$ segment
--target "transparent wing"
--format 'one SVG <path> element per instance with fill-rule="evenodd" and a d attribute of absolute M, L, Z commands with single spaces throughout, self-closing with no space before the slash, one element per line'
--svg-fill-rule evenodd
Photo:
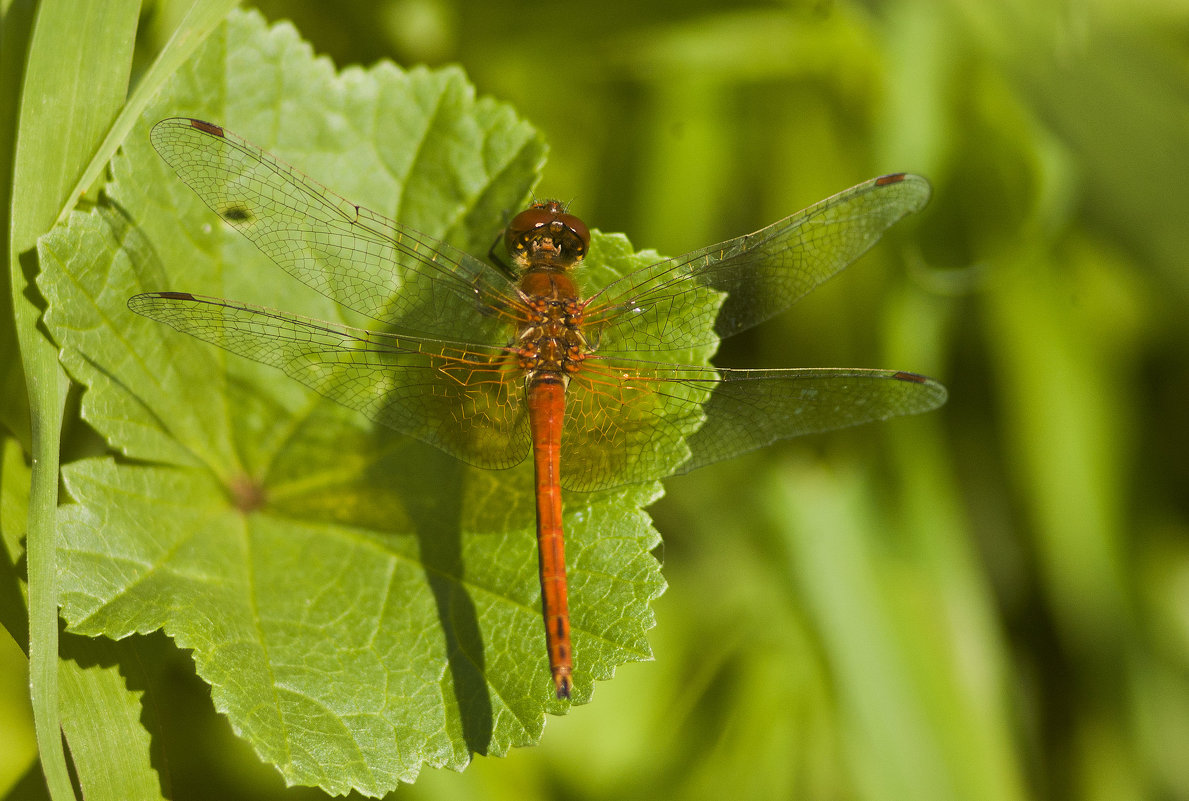
<path fill-rule="evenodd" d="M 828 369 L 733 370 L 590 358 L 569 384 L 561 458 L 562 484 L 571 490 L 588 491 L 682 473 L 788 438 L 933 410 L 944 403 L 947 390 L 937 382 L 915 374 L 890 370 Z"/>
<path fill-rule="evenodd" d="M 780 312 L 869 250 L 890 226 L 909 213 L 919 211 L 929 200 L 930 188 L 926 179 L 906 173 L 873 178 L 756 232 L 656 263 L 613 282 L 586 301 L 584 321 L 600 353 L 628 353 L 646 350 L 675 350 L 699 346 L 742 331 Z"/>
<path fill-rule="evenodd" d="M 275 310 L 181 292 L 163 292 L 136 295 L 127 302 L 131 310 L 232 352 L 277 368 L 328 398 L 360 412 L 379 423 L 430 444 L 466 462 L 485 468 L 506 468 L 521 462 L 531 449 L 523 389 L 514 356 L 502 348 L 477 346 L 369 331 L 283 313 Z"/>
<path fill-rule="evenodd" d="M 496 342 L 507 335 L 507 322 L 497 316 L 517 294 L 507 278 L 490 266 L 450 246 L 347 201 L 262 150 L 215 125 L 186 117 L 160 120 L 152 129 L 151 140 L 159 154 L 209 207 L 291 275 L 339 303 L 376 320 L 415 333 L 481 342 Z"/>

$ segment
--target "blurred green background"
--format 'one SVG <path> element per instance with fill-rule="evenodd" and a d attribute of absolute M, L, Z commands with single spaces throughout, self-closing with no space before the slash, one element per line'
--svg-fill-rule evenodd
<path fill-rule="evenodd" d="M 653 507 L 669 589 L 656 605 L 655 662 L 623 667 L 588 706 L 549 721 L 542 746 L 476 762 L 462 775 L 429 771 L 400 798 L 963 799 L 1189 799 L 1189 307 L 1189 8 L 1182 0 L 1074 2 L 620 2 L 584 5 L 411 0 L 332 2 L 259 2 L 269 19 L 287 19 L 340 66 L 391 58 L 404 65 L 460 63 L 481 92 L 509 102 L 543 131 L 553 150 L 537 195 L 562 197 L 591 225 L 671 255 L 752 230 L 870 176 L 907 169 L 928 176 L 936 194 L 923 216 L 904 222 L 867 257 L 781 318 L 723 344 L 718 362 L 727 366 L 883 366 L 931 374 L 950 387 L 950 404 L 932 415 L 782 444 L 666 483 L 667 496 Z M 177 710 L 192 740 L 170 751 L 175 798 L 315 798 L 317 791 L 285 788 L 215 714 L 183 655 L 176 655 Z M 0 791 L 19 779 L 33 758 L 21 653 L 8 641 L 0 655 Z M 171 10 L 147 6 L 142 52 L 155 52 Z"/>

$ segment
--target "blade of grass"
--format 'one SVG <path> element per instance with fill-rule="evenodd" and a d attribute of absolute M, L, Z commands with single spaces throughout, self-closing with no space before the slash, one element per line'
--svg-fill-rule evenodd
<path fill-rule="evenodd" d="M 65 759 L 59 722 L 56 516 L 60 437 L 67 383 L 54 347 L 38 330 L 40 309 L 28 287 L 36 268 L 33 257 L 34 244 L 76 196 L 71 188 L 124 101 L 140 4 L 136 0 L 79 6 L 69 0 L 47 0 L 38 9 L 29 43 L 22 91 L 17 111 L 18 121 L 13 171 L 9 261 L 16 330 L 29 393 L 33 458 L 27 546 L 30 622 L 30 682 L 36 734 L 47 786 L 53 799 L 74 798 Z"/>

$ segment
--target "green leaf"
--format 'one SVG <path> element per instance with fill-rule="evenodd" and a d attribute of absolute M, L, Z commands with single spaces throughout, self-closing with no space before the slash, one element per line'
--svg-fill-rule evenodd
<path fill-rule="evenodd" d="M 178 290 L 220 295 L 326 319 L 343 319 L 344 310 L 288 277 L 217 219 L 148 146 L 148 127 L 162 117 L 187 114 L 223 123 L 345 197 L 483 255 L 507 213 L 521 206 L 545 154 L 539 136 L 507 107 L 475 96 L 457 69 L 400 71 L 389 64 L 337 74 L 285 25 L 266 27 L 256 14 L 234 14 L 144 113 L 112 165 L 111 205 L 71 219 L 41 243 L 48 325 L 62 347 L 62 362 L 86 388 L 82 415 L 123 457 L 77 461 L 63 472 L 73 504 L 62 509 L 63 614 L 73 632 L 117 638 L 161 629 L 193 655 L 217 707 L 288 782 L 379 796 L 415 778 L 423 764 L 461 769 L 474 753 L 496 755 L 540 740 L 545 712 L 564 713 L 568 705 L 553 698 L 540 614 L 531 465 L 498 472 L 476 470 L 325 401 L 273 370 L 219 351 L 129 312 L 126 298 L 144 290 Z M 594 681 L 610 678 L 618 664 L 651 657 L 645 634 L 654 623 L 649 604 L 665 587 L 651 550 L 659 541 L 642 510 L 660 491 L 654 484 L 565 499 L 577 703 L 589 701 Z M 617 250 L 616 273 L 646 263 Z"/>
<path fill-rule="evenodd" d="M 140 641 L 116 642 L 67 636 L 62 641 L 59 675 L 62 688 L 61 725 L 70 747 L 71 759 L 76 769 L 83 797 L 87 799 L 145 799 L 168 798 L 168 776 L 159 772 L 161 742 L 152 740 L 151 733 L 160 729 L 155 710 L 162 704 L 162 698 L 145 698 L 153 689 L 145 671 L 143 648 Z"/>

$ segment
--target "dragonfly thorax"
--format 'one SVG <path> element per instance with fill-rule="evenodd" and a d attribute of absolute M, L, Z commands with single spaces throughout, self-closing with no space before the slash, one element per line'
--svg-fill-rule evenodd
<path fill-rule="evenodd" d="M 575 283 L 567 275 L 544 269 L 532 269 L 522 277 L 520 288 L 527 315 L 517 333 L 516 342 L 519 365 L 529 380 L 551 374 L 564 377 L 576 371 L 590 348 L 581 330 L 582 308 Z"/>

